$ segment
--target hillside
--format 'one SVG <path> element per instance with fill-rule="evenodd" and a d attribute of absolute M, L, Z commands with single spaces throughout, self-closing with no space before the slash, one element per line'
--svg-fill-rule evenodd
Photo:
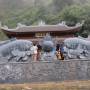
<path fill-rule="evenodd" d="M 76 10 L 75 9 L 71 7 L 71 9 L 72 9 L 75 10 L 77 13 L 77 14 L 77 16 L 75 12 L 74 14 L 72 10 L 71 11 L 70 13 L 74 16 L 71 18 L 71 15 L 70 17 L 69 17 L 72 22 L 73 19 L 72 18 L 74 18 L 75 21 L 77 17 L 78 21 L 79 20 L 78 17 L 79 15 L 78 14 L 80 13 L 77 12 L 78 11 L 79 11 L 78 8 L 81 9 L 80 8 L 82 9 L 84 5 L 89 4 L 90 6 L 90 0 L 0 0 L 0 20 L 4 26 L 5 25 L 6 25 L 11 28 L 14 27 L 16 27 L 17 23 L 21 22 L 23 24 L 30 25 L 34 24 L 34 25 L 38 23 L 38 21 L 42 19 L 43 20 L 48 24 L 57 24 L 57 23 L 61 21 L 59 20 L 64 20 L 68 19 L 68 17 L 64 17 L 65 13 L 64 15 L 61 15 L 62 12 L 65 8 L 76 4 L 77 6 L 77 9 L 76 7 L 74 7 L 78 10 L 77 11 Z M 89 16 L 88 12 L 89 14 L 89 10 L 87 13 L 88 15 L 84 15 L 86 16 L 88 16 L 89 18 Z M 70 15 L 69 13 L 65 15 Z M 83 14 L 83 13 L 81 14 L 82 16 Z M 82 7 L 78 7 L 79 6 L 80 6 Z M 83 10 L 81 11 L 83 12 Z M 84 13 L 85 14 L 87 12 Z"/>
<path fill-rule="evenodd" d="M 46 8 L 47 10 L 50 9 L 50 11 L 53 10 L 55 11 L 61 8 L 61 9 L 68 5 L 77 4 L 85 4 L 85 3 L 89 4 L 90 2 L 90 0 L 0 0 L 0 13 L 1 11 L 0 15 L 3 16 L 4 13 L 5 15 L 5 12 L 8 13 L 6 12 L 11 13 L 11 11 L 17 11 L 22 10 L 26 8 L 33 7 L 35 7 L 40 6 L 38 7 L 42 6 Z M 1 20 L 1 16 L 0 18 Z"/>
<path fill-rule="evenodd" d="M 0 10 L 4 9 L 2 10 L 9 9 L 13 9 L 11 10 L 16 9 L 20 9 L 32 6 L 39 5 L 45 5 L 43 6 L 51 5 L 53 2 L 54 4 L 52 5 L 56 5 L 55 4 L 54 2 L 60 2 L 57 4 L 63 5 L 61 4 L 66 3 L 67 4 L 71 2 L 71 5 L 73 1 L 73 4 L 77 4 L 77 3 L 81 4 L 90 3 L 90 0 L 0 0 Z"/>

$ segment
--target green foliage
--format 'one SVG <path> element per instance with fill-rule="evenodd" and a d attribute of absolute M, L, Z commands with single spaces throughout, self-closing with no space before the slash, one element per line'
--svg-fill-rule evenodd
<path fill-rule="evenodd" d="M 84 6 L 80 5 L 82 6 L 78 5 L 80 6 L 76 5 L 72 5 L 72 6 L 64 8 L 62 11 L 63 12 L 60 12 L 59 16 L 62 18 L 60 19 L 66 21 L 67 25 L 73 26 L 74 25 L 79 22 L 85 21 L 84 22 L 83 26 L 80 32 L 81 35 L 84 31 L 88 33 L 90 32 L 90 6 L 88 5 L 82 5 Z M 85 33 L 85 35 L 86 35 L 86 34 Z"/>
<path fill-rule="evenodd" d="M 60 11 L 65 7 L 63 6 L 67 6 L 73 4 L 73 0 L 53 0 L 54 12 L 58 12 Z"/>
<path fill-rule="evenodd" d="M 85 31 L 81 34 L 82 37 L 87 38 L 88 37 L 88 33 L 89 32 Z"/>
<path fill-rule="evenodd" d="M 0 32 L 0 41 L 8 39 L 5 34 L 1 31 Z"/>
<path fill-rule="evenodd" d="M 83 19 L 83 15 L 85 11 L 81 6 L 73 5 L 74 6 L 67 7 L 63 9 L 61 13 L 60 12 L 61 20 L 63 20 L 67 22 L 67 23 L 73 25 L 71 24 L 76 24 L 77 22 L 81 22 Z"/>
<path fill-rule="evenodd" d="M 7 25 L 11 28 L 16 27 L 17 23 L 19 23 L 20 21 L 20 23 L 28 25 L 37 24 L 37 23 L 39 20 L 43 20 L 48 24 L 56 24 L 61 21 L 64 20 L 66 21 L 68 25 L 72 25 L 72 26 L 76 24 L 77 22 L 81 22 L 83 20 L 87 21 L 88 19 L 89 16 L 87 15 L 90 13 L 90 9 L 89 11 L 90 7 L 88 6 L 81 6 L 75 5 L 69 6 L 67 5 L 71 5 L 73 2 L 70 0 L 51 0 L 49 1 L 53 1 L 54 7 L 56 8 L 54 12 L 57 11 L 59 12 L 55 13 L 54 13 L 47 10 L 49 7 L 48 5 L 47 7 L 37 4 L 39 5 L 35 4 L 37 6 L 29 7 L 31 8 L 26 8 L 22 10 L 18 10 L 14 11 L 16 10 L 12 11 L 12 10 L 8 12 L 7 10 L 7 14 L 6 16 L 4 12 L 1 16 L 0 14 L 0 18 L 3 23 L 3 24 Z M 62 9 L 62 7 L 64 7 L 64 8 L 61 12 L 61 10 L 56 10 L 58 9 Z M 68 6 L 66 8 L 64 6 Z M 39 1 L 40 3 L 40 0 Z M 86 19 L 87 17 L 87 20 Z"/>
<path fill-rule="evenodd" d="M 0 2 L 0 21 L 1 21 L 3 25 L 7 25 L 9 28 L 13 28 L 17 26 L 17 22 L 18 24 L 19 22 L 23 24 L 30 25 L 35 25 L 39 22 L 38 21 L 42 20 L 46 22 L 48 24 L 56 24 L 62 21 L 66 21 L 66 24 L 72 26 L 73 26 L 78 22 L 82 22 L 83 19 L 85 21 L 83 26 L 80 32 L 80 36 L 81 35 L 86 31 L 88 33 L 90 33 L 90 6 L 89 2 L 90 2 L 89 0 L 87 0 L 88 4 L 87 5 L 85 4 L 86 5 L 79 4 L 81 2 L 82 3 L 86 1 L 83 0 L 83 2 L 76 0 L 50 0 L 47 2 L 44 0 L 35 0 L 35 2 L 33 3 L 31 3 L 31 0 L 29 1 L 27 0 L 28 3 L 26 8 L 26 5 L 24 8 L 24 4 L 27 5 L 21 1 L 23 0 L 18 1 L 20 0 L 3 0 L 3 1 L 2 5 Z M 73 4 L 76 2 L 78 3 L 77 5 L 75 5 Z M 1 8 L 3 7 L 4 9 Z M 29 5 L 30 3 L 30 7 Z M 7 4 L 8 3 L 10 4 Z"/>

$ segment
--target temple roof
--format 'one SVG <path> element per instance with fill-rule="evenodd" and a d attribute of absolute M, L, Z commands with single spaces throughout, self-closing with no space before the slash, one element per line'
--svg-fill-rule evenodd
<path fill-rule="evenodd" d="M 74 26 L 71 27 L 63 24 L 59 24 L 57 25 L 44 25 L 30 26 L 24 26 L 26 25 L 19 26 L 14 29 L 8 29 L 8 27 L 1 27 L 2 30 L 10 32 L 45 32 L 54 31 L 57 32 L 55 31 L 64 32 L 66 31 L 66 32 L 70 31 L 77 30 L 79 31 L 82 26 L 82 24 L 78 24 Z"/>

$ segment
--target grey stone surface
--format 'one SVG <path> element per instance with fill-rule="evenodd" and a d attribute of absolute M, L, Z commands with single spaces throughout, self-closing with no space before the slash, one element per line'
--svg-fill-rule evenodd
<path fill-rule="evenodd" d="M 64 40 L 64 50 L 66 58 L 71 59 L 75 59 L 73 58 L 80 59 L 90 58 L 90 41 L 84 38 L 80 38 L 78 37 L 79 38 L 75 37 L 73 38 L 68 38 Z"/>
<path fill-rule="evenodd" d="M 27 61 L 26 59 L 29 57 L 30 59 L 29 55 L 30 57 L 31 52 L 32 42 L 28 40 L 12 40 L 7 43 L 0 46 L 0 57 L 3 58 L 7 58 L 7 61 L 12 61 L 13 59 L 17 59 L 13 61 L 22 61 L 20 60 L 24 61 L 22 60 Z M 27 57 L 26 58 L 26 56 L 27 56 Z"/>
<path fill-rule="evenodd" d="M 86 79 L 90 80 L 90 60 L 68 60 L 60 61 L 59 60 L 55 61 L 51 62 L 53 61 L 45 62 L 46 61 L 41 62 L 43 61 L 34 62 L 26 63 L 27 62 L 22 63 L 18 62 L 14 63 L 1 63 L 0 66 L 0 83 L 21 83 L 36 82 L 46 82 L 57 81 L 72 80 L 88 80 Z"/>

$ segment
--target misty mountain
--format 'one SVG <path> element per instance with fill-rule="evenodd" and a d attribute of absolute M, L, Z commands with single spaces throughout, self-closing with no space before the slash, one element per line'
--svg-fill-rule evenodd
<path fill-rule="evenodd" d="M 52 5 L 57 8 L 58 8 L 58 6 L 66 5 L 69 4 L 73 4 L 73 3 L 77 4 L 81 4 L 90 3 L 90 0 L 0 0 L 0 10 L 4 9 L 3 10 L 10 9 L 14 10 L 12 9 L 22 9 L 27 7 L 38 6 L 46 6 L 46 8 L 48 4 L 48 6 L 52 6 Z M 65 6 L 63 6 L 63 7 L 64 7 Z"/>

